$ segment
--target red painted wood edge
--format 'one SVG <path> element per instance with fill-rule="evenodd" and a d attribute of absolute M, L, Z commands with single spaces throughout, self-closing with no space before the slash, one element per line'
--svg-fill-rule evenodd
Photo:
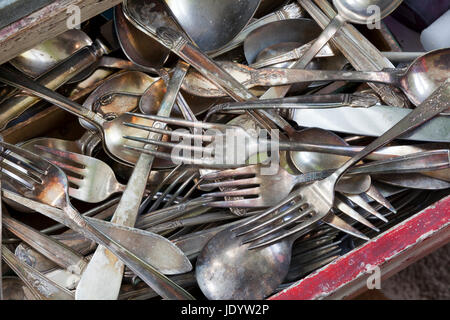
<path fill-rule="evenodd" d="M 324 298 L 341 288 L 351 283 L 356 279 L 362 276 L 367 276 L 366 270 L 367 265 L 380 267 L 391 259 L 396 257 L 402 252 L 434 236 L 442 235 L 439 231 L 446 229 L 450 229 L 450 195 L 431 206 L 418 213 L 391 229 L 385 232 L 364 245 L 339 258 L 335 261 L 301 280 L 291 287 L 271 297 L 270 300 L 308 300 Z M 447 232 L 446 239 L 440 239 L 442 244 L 450 241 L 449 233 Z"/>

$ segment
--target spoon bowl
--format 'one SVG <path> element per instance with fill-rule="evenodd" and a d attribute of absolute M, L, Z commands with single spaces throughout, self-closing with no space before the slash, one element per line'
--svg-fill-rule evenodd
<path fill-rule="evenodd" d="M 415 59 L 408 68 L 406 73 L 400 79 L 399 84 L 412 103 L 417 106 L 422 102 L 444 82 L 450 77 L 450 48 L 444 48 L 429 52 Z"/>
<path fill-rule="evenodd" d="M 242 239 L 236 236 L 231 227 L 216 234 L 205 246 L 197 259 L 196 270 L 196 276 L 199 287 L 208 299 L 215 300 L 242 300 L 255 299 L 262 300 L 272 293 L 274 289 L 283 281 L 289 269 L 291 258 L 290 254 L 292 243 L 288 241 L 282 241 L 258 250 L 249 250 L 247 244 L 242 244 Z"/>
<path fill-rule="evenodd" d="M 261 1 L 259 0 L 230 0 L 226 1 L 220 0 L 166 0 L 164 1 L 182 28 L 193 42 L 204 52 L 208 53 L 220 49 L 225 46 L 239 34 L 252 18 L 256 11 Z"/>
<path fill-rule="evenodd" d="M 300 45 L 305 44 L 315 39 L 320 34 L 321 30 L 320 28 L 313 20 L 304 18 L 299 18 L 297 19 L 290 19 L 272 22 L 258 28 L 253 31 L 248 35 L 243 44 L 244 52 L 248 64 L 251 64 L 257 61 L 257 58 L 260 53 L 267 48 L 284 43 L 290 43 L 294 42 Z"/>
<path fill-rule="evenodd" d="M 124 53 L 130 61 L 134 62 L 137 65 L 150 68 L 158 68 L 162 67 L 169 57 L 170 51 L 161 45 L 155 40 L 149 37 L 129 22 L 125 17 L 122 10 L 122 5 L 118 5 L 114 11 L 114 21 L 117 37 L 120 45 Z M 158 17 L 164 19 L 163 15 L 158 13 L 158 7 L 155 6 L 155 10 L 151 13 Z"/>

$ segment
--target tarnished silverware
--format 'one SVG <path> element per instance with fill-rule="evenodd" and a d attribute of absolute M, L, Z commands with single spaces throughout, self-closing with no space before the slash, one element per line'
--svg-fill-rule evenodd
<path fill-rule="evenodd" d="M 238 80 L 247 88 L 258 86 L 273 86 L 291 84 L 299 82 L 328 81 L 335 81 L 340 80 L 347 81 L 387 83 L 399 87 L 416 106 L 424 100 L 442 83 L 450 77 L 450 49 L 440 49 L 427 53 L 413 61 L 406 71 L 397 69 L 389 71 L 381 72 L 341 71 L 291 69 L 269 68 L 256 70 L 246 66 L 230 62 L 224 62 L 220 63 L 221 67 L 232 75 Z M 183 89 L 192 94 L 207 97 L 216 97 L 226 94 L 219 90 L 210 82 L 196 72 L 192 71 L 187 76 L 184 84 Z"/>
<path fill-rule="evenodd" d="M 35 299 L 42 300 L 73 300 L 74 296 L 71 292 L 55 283 L 36 270 L 19 260 L 6 246 L 2 245 L 2 258 L 8 265 L 21 279 L 28 288 Z"/>
<path fill-rule="evenodd" d="M 346 24 L 336 33 L 331 41 L 344 55 L 350 63 L 354 66 L 356 70 L 365 71 L 379 71 L 386 68 L 393 68 L 394 66 L 391 62 L 383 57 L 374 45 L 363 36 L 355 27 L 350 24 Z M 316 5 L 310 0 L 299 0 L 297 1 L 323 29 L 328 25 L 336 14 L 332 7 L 327 1 L 321 0 L 315 0 Z M 407 107 L 408 105 L 406 100 L 402 94 L 391 87 L 373 83 L 369 83 L 369 86 L 374 89 L 386 104 L 398 107 Z M 322 12 L 317 5 L 324 11 Z"/>
<path fill-rule="evenodd" d="M 124 265 L 118 258 L 112 256 L 106 247 L 99 246 L 84 273 L 77 287 L 76 294 L 76 299 L 117 299 L 121 285 Z M 117 224 L 131 227 L 135 224 L 139 210 L 140 204 L 146 188 L 146 184 L 151 170 L 154 159 L 152 155 L 141 154 L 134 168 L 133 173 L 129 181 L 113 217 L 112 221 Z M 169 116 L 173 107 L 177 95 L 188 68 L 183 62 L 179 62 L 169 84 L 167 92 L 160 109 L 157 115 L 164 116 Z M 150 133 L 150 137 L 154 139 L 161 139 L 162 135 Z M 165 128 L 164 124 L 155 122 L 154 127 Z M 190 296 L 186 293 L 182 295 L 174 295 L 174 297 L 182 297 L 187 298 Z"/>
<path fill-rule="evenodd" d="M 69 183 L 73 184 L 69 188 L 69 195 L 74 198 L 83 201 L 91 203 L 98 203 L 105 200 L 115 193 L 124 193 L 126 186 L 118 182 L 112 169 L 104 162 L 95 158 L 75 153 L 46 147 L 36 144 L 34 150 L 49 161 L 62 169 L 66 173 Z"/>
<path fill-rule="evenodd" d="M 51 215 L 51 218 L 66 225 L 90 239 L 109 248 L 113 253 L 123 259 L 132 270 L 144 281 L 155 289 L 158 293 L 167 298 L 190 298 L 191 296 L 181 288 L 172 282 L 153 267 L 135 255 L 121 244 L 104 234 L 110 223 L 100 223 L 99 219 L 94 228 L 92 220 L 82 216 L 70 203 L 68 195 L 68 181 L 63 171 L 42 158 L 30 152 L 8 144 L 0 143 L 5 150 L 2 155 L 4 159 L 1 163 L 3 171 L 4 183 L 8 183 L 14 189 L 28 197 L 44 204 L 56 207 L 62 210 L 63 215 Z M 128 229 L 115 225 L 115 239 L 120 238 L 122 242 L 131 241 L 136 245 L 136 239 Z M 50 187 L 54 192 L 47 192 Z"/>
<path fill-rule="evenodd" d="M 101 42 L 97 42 L 90 46 L 84 47 L 69 58 L 59 64 L 52 69 L 36 79 L 37 82 L 42 85 L 51 89 L 56 89 L 100 58 L 102 55 L 107 53 L 108 51 Z M 21 115 L 21 114 L 40 100 L 37 96 L 22 95 L 17 95 L 3 102 L 0 106 L 1 113 L 0 116 L 0 128 L 5 128 L 9 122 Z"/>
<path fill-rule="evenodd" d="M 274 243 L 284 238 L 301 231 L 325 217 L 329 212 L 333 204 L 334 198 L 334 191 L 337 181 L 354 165 L 370 153 L 387 144 L 397 137 L 417 127 L 450 107 L 449 96 L 450 98 L 450 82 L 448 79 L 424 102 L 389 130 L 366 147 L 327 178 L 301 188 L 294 192 L 284 200 L 277 205 L 247 222 L 241 226 L 248 226 L 255 222 L 251 228 L 241 233 L 243 235 L 252 232 L 257 234 L 245 240 L 246 243 L 255 242 L 249 248 L 255 248 Z M 277 226 L 261 232 L 261 228 L 268 227 L 276 221 L 302 208 L 306 208 L 305 210 Z M 296 221 L 305 217 L 305 220 L 291 229 L 275 236 L 271 238 L 266 237 L 279 230 L 286 228 Z M 286 210 L 276 214 L 271 218 L 263 222 L 258 221 L 281 208 L 287 204 L 291 204 Z M 299 201 L 292 206 L 292 202 L 296 200 Z M 264 237 L 264 241 L 256 241 Z"/>
<path fill-rule="evenodd" d="M 254 21 L 249 23 L 236 37 L 223 48 L 215 51 L 209 54 L 210 57 L 214 58 L 219 56 L 240 46 L 245 40 L 248 35 L 253 31 L 262 26 L 275 21 L 293 19 L 299 18 L 304 16 L 304 11 L 301 7 L 294 3 L 295 4 L 289 4 L 284 6 L 280 9 Z"/>
<path fill-rule="evenodd" d="M 237 190 L 216 192 L 203 194 L 205 197 L 248 196 L 253 196 L 243 200 L 234 200 L 209 202 L 205 205 L 215 207 L 268 207 L 276 205 L 290 193 L 295 185 L 321 180 L 332 174 L 336 170 L 330 169 L 310 172 L 299 175 L 292 175 L 280 166 L 276 175 L 261 175 L 261 165 L 253 165 L 245 167 L 212 173 L 203 176 L 203 180 L 212 180 L 230 178 L 235 178 L 232 180 L 221 181 L 201 185 L 201 187 L 208 188 L 233 187 L 241 187 Z M 356 166 L 348 170 L 348 174 L 370 174 L 407 173 L 442 169 L 450 167 L 450 150 L 437 150 L 433 151 L 413 154 L 382 161 L 377 161 L 362 165 Z M 247 177 L 252 175 L 252 179 Z"/>

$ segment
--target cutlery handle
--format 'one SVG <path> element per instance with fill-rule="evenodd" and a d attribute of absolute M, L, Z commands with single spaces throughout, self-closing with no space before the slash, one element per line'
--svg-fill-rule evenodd
<path fill-rule="evenodd" d="M 282 54 L 273 57 L 258 61 L 249 66 L 253 68 L 258 69 L 276 64 L 298 59 L 300 59 L 305 52 L 311 47 L 312 43 L 308 43 Z M 334 56 L 334 54 L 329 46 L 325 45 L 317 54 L 315 57 L 327 57 Z"/>
<path fill-rule="evenodd" d="M 327 81 L 340 81 L 363 82 L 374 82 L 392 84 L 398 83 L 396 75 L 400 73 L 395 71 L 387 72 L 382 72 L 342 71 L 320 70 L 290 69 L 267 68 L 267 69 L 256 70 L 251 73 L 251 80 L 246 84 L 254 86 L 272 86 L 288 84 L 294 84 L 300 82 Z"/>
<path fill-rule="evenodd" d="M 194 298 L 182 288 L 144 261 L 135 255 L 127 249 L 98 230 L 90 224 L 72 207 L 69 205 L 63 208 L 67 215 L 75 222 L 78 227 L 76 230 L 95 242 L 109 250 L 122 261 L 138 276 L 158 293 L 162 297 L 168 299 L 173 299 L 190 300 Z M 87 268 L 83 275 L 84 276 L 86 274 Z M 81 284 L 81 279 L 79 285 Z"/>
<path fill-rule="evenodd" d="M 42 85 L 25 75 L 17 71 L 13 71 L 4 66 L 0 66 L 0 81 L 23 90 L 28 91 L 40 98 L 58 106 L 63 109 L 81 118 L 96 126 L 100 132 L 102 129 L 101 125 L 105 120 L 94 112 L 84 108 L 77 103 L 54 91 Z"/>
<path fill-rule="evenodd" d="M 434 151 L 429 151 L 416 153 L 397 157 L 385 160 L 376 161 L 366 164 L 350 168 L 347 174 L 392 174 L 415 173 L 436 170 L 445 169 L 450 167 L 450 150 L 436 150 Z M 328 169 L 320 171 L 307 173 L 296 176 L 296 184 L 315 181 L 326 178 L 335 172 L 336 169 Z"/>
<path fill-rule="evenodd" d="M 397 157 L 392 159 L 377 161 L 367 164 L 351 168 L 348 173 L 355 174 L 375 174 L 380 173 L 384 174 L 405 173 L 413 173 L 445 169 L 449 168 L 450 164 L 450 150 L 436 150 L 434 151 L 429 151 L 416 153 Z"/>
<path fill-rule="evenodd" d="M 393 68 L 394 66 L 390 61 L 382 56 L 375 46 L 362 35 L 355 27 L 350 24 L 345 24 L 330 41 L 344 54 L 347 59 L 357 70 L 378 71 L 387 68 Z M 312 0 L 296 0 L 322 28 L 325 28 L 336 14 L 333 8 L 327 0 L 315 0 L 314 4 Z M 407 107 L 406 98 L 400 93 L 395 91 L 393 87 L 369 82 L 369 86 L 374 89 L 386 104 L 399 107 Z"/>
<path fill-rule="evenodd" d="M 98 247 L 95 253 L 81 279 L 77 287 L 76 296 L 77 299 L 117 299 L 122 281 L 124 266 L 123 262 L 127 263 L 127 260 L 119 261 L 120 255 L 114 256 L 104 245 Z M 111 222 L 119 225 L 131 227 L 135 225 L 140 206 L 146 187 L 154 159 L 154 156 L 142 153 L 139 158 L 112 219 Z M 169 117 L 183 80 L 190 66 L 180 60 L 168 84 L 167 92 L 162 102 L 157 115 Z M 166 297 L 177 298 L 181 298 L 184 294 L 177 289 L 171 297 L 171 287 L 174 283 L 165 282 L 164 276 L 155 270 L 152 273 L 152 277 L 147 279 L 162 289 L 158 290 Z M 137 273 L 146 270 L 141 270 L 143 267 L 139 261 L 135 261 L 135 266 L 127 265 Z M 161 140 L 162 135 L 155 133 L 149 133 L 149 139 Z M 163 127 L 163 124 L 155 122 L 152 127 Z M 145 148 L 154 148 L 154 146 L 146 145 Z M 159 280 L 155 283 L 159 276 L 164 277 Z"/>
<path fill-rule="evenodd" d="M 24 241 L 33 248 L 63 268 L 68 270 L 76 274 L 80 275 L 87 264 L 87 262 L 84 257 L 71 248 L 56 240 L 46 235 L 41 233 L 9 216 L 5 215 L 3 219 L 4 224 L 7 229 L 19 238 Z"/>
<path fill-rule="evenodd" d="M 37 300 L 73 300 L 74 298 L 71 292 L 55 283 L 33 268 L 19 260 L 5 245 L 2 245 L 2 258 L 8 265 L 19 277 Z"/>

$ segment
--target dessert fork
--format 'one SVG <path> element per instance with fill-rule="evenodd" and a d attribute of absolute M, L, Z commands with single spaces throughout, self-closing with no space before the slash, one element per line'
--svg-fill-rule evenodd
<path fill-rule="evenodd" d="M 89 203 L 98 203 L 105 200 L 115 193 L 123 193 L 127 186 L 118 182 L 112 169 L 104 162 L 98 159 L 76 153 L 60 150 L 39 145 L 33 145 L 36 149 L 43 151 L 42 156 L 55 165 L 61 168 L 67 176 L 69 183 L 69 195 L 74 198 Z"/>
<path fill-rule="evenodd" d="M 91 221 L 85 218 L 71 205 L 68 194 L 68 180 L 61 169 L 44 159 L 28 151 L 0 141 L 0 146 L 4 148 L 0 165 L 2 169 L 3 182 L 9 185 L 15 190 L 26 197 L 47 205 L 61 209 L 62 215 L 54 214 L 52 218 L 88 238 L 108 248 L 118 257 L 144 281 L 163 297 L 175 299 L 192 299 L 192 296 L 149 264 L 138 257 L 122 245 L 93 226 Z M 122 230 L 121 237 L 127 233 Z"/>
<path fill-rule="evenodd" d="M 333 173 L 327 178 L 299 188 L 278 204 L 237 227 L 233 230 L 247 226 L 246 230 L 242 231 L 237 235 L 241 236 L 256 233 L 249 238 L 244 239 L 244 243 L 252 243 L 248 248 L 253 249 L 274 243 L 298 232 L 318 222 L 327 216 L 333 206 L 335 187 L 340 178 L 354 165 L 372 152 L 385 145 L 401 135 L 417 127 L 450 107 L 450 80 L 448 80 L 438 88 L 426 100 L 389 130 L 375 140 Z M 285 229 L 294 223 L 299 221 L 303 220 L 290 229 Z M 282 229 L 276 236 L 270 237 L 269 236 Z M 289 217 L 280 223 L 279 222 L 282 217 Z M 268 219 L 260 220 L 271 215 Z"/>

